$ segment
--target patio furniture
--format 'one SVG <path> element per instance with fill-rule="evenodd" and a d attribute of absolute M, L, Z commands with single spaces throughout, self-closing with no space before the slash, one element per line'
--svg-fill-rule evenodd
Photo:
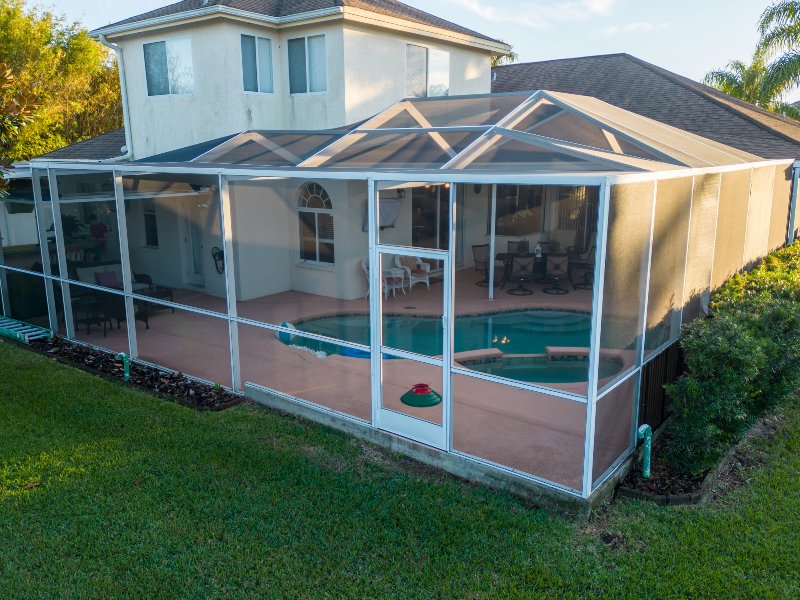
<path fill-rule="evenodd" d="M 523 286 L 525 282 L 533 281 L 534 277 L 533 270 L 533 266 L 535 257 L 530 253 L 525 255 L 514 255 L 512 263 L 512 268 L 510 276 L 510 280 L 517 283 L 517 287 L 507 291 L 508 294 L 515 295 L 532 295 L 534 291 Z"/>
<path fill-rule="evenodd" d="M 545 294 L 560 295 L 565 295 L 570 291 L 560 285 L 560 280 L 567 275 L 569 254 L 550 254 L 547 258 L 547 263 L 549 268 L 546 274 L 551 285 L 542 290 Z"/>
<path fill-rule="evenodd" d="M 71 300 L 74 322 L 76 329 L 81 325 L 86 325 L 86 334 L 90 336 L 91 330 L 91 325 L 103 325 L 103 336 L 106 337 L 107 333 L 107 326 L 112 326 L 111 319 L 104 314 L 100 300 L 96 294 L 90 292 L 71 296 Z"/>
<path fill-rule="evenodd" d="M 518 241 L 508 241 L 507 246 L 507 252 L 511 254 L 527 254 L 530 249 L 530 245 L 528 240 L 520 240 Z"/>
<path fill-rule="evenodd" d="M 596 247 L 592 244 L 585 252 L 579 253 L 574 250 L 574 246 L 568 249 L 569 258 L 567 270 L 569 280 L 575 290 L 593 289 Z M 577 270 L 583 270 L 583 275 L 582 280 L 576 283 L 574 279 L 574 272 Z"/>
<path fill-rule="evenodd" d="M 430 291 L 430 280 L 429 280 L 431 265 L 418 258 L 401 256 L 395 256 L 395 266 L 403 270 L 408 280 L 409 290 L 411 290 L 416 283 L 424 283 Z"/>
<path fill-rule="evenodd" d="M 405 272 L 402 268 L 396 267 L 382 270 L 381 284 L 384 295 L 387 299 L 390 292 L 395 298 L 397 289 L 400 289 L 405 296 L 404 284 Z M 370 272 L 367 258 L 362 258 L 361 265 L 367 280 L 367 291 L 364 298 L 368 298 L 370 291 Z"/>
<path fill-rule="evenodd" d="M 476 283 L 477 286 L 485 287 L 489 287 L 489 275 L 490 271 L 489 267 L 490 255 L 490 244 L 472 245 L 475 268 L 477 272 L 483 273 L 484 278 Z M 494 287 L 500 286 L 501 282 L 496 276 L 494 282 Z M 501 262 L 501 272 L 505 272 L 503 270 L 505 263 L 496 258 L 496 262 Z"/>

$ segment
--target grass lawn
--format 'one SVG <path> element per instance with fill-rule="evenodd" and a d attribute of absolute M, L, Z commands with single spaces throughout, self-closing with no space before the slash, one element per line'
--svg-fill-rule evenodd
<path fill-rule="evenodd" d="M 324 428 L 260 408 L 245 405 L 219 414 L 203 414 L 123 388 L 0 342 L 0 598 L 77 597 L 374 597 L 459 598 L 547 596 L 562 597 L 800 597 L 800 406 L 787 411 L 781 431 L 757 445 L 768 453 L 766 462 L 748 474 L 749 485 L 727 494 L 711 507 L 665 508 L 634 502 L 616 504 L 603 517 L 588 523 L 530 508 L 509 495 L 467 485 Z"/>

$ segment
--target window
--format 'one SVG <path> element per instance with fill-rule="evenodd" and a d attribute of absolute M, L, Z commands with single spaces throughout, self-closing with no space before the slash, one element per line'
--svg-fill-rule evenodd
<path fill-rule="evenodd" d="M 155 201 L 151 198 L 142 200 L 143 217 L 144 219 L 145 241 L 146 247 L 154 248 L 158 248 L 159 244 L 155 205 Z"/>
<path fill-rule="evenodd" d="M 147 88 L 149 96 L 193 93 L 193 70 L 191 38 L 180 38 L 166 41 L 143 44 Z"/>
<path fill-rule="evenodd" d="M 270 93 L 274 91 L 273 84 L 272 61 L 272 48 L 270 39 L 248 35 L 241 35 L 242 66 L 244 91 Z"/>
<path fill-rule="evenodd" d="M 334 264 L 334 229 L 332 203 L 327 191 L 317 183 L 309 182 L 302 187 L 298 194 L 298 207 L 300 238 L 300 259 L 307 262 L 325 264 Z"/>
<path fill-rule="evenodd" d="M 519 237 L 542 232 L 543 216 L 543 186 L 535 186 L 497 185 L 497 192 L 496 235 L 501 236 Z M 489 224 L 491 212 L 491 197 L 489 203 Z"/>
<path fill-rule="evenodd" d="M 411 44 L 407 44 L 407 71 L 406 94 L 410 98 L 444 96 L 449 95 L 450 60 L 449 52 L 431 49 Z"/>
<path fill-rule="evenodd" d="M 325 39 L 325 35 L 288 39 L 289 74 L 290 94 L 298 94 L 312 92 L 323 92 L 327 90 L 327 77 Z"/>

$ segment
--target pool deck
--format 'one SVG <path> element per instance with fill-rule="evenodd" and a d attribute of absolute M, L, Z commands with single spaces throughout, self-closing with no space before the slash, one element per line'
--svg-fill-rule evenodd
<path fill-rule="evenodd" d="M 453 375 L 453 449 L 575 488 L 581 485 L 586 408 L 579 402 L 527 391 L 463 375 Z M 272 331 L 241 324 L 238 329 L 242 380 L 367 421 L 371 419 L 370 360 L 335 355 L 324 358 L 281 343 Z M 140 359 L 226 385 L 231 386 L 227 321 L 185 311 L 163 308 L 151 311 L 149 329 L 141 322 L 136 322 Z M 533 296 L 513 296 L 496 287 L 494 301 L 487 300 L 487 289 L 476 285 L 481 276 L 470 269 L 457 273 L 455 289 L 456 315 L 535 309 L 591 311 L 591 291 L 579 290 L 558 297 L 542 293 L 543 284 L 532 284 Z M 345 301 L 298 292 L 286 292 L 237 304 L 240 317 L 276 324 L 335 314 L 368 313 L 368 299 Z M 425 380 L 438 390 L 443 383 L 441 368 L 406 360 L 385 361 L 383 377 L 383 407 L 434 423 L 442 423 L 442 407 L 412 408 L 402 405 L 398 398 L 414 384 Z M 420 284 L 405 295 L 384 299 L 384 310 L 393 314 L 441 315 L 442 284 L 433 282 L 430 291 Z M 618 457 L 627 446 L 631 410 L 622 411 L 627 420 L 615 413 L 606 423 L 598 423 L 598 433 L 609 441 L 597 445 L 600 462 Z M 116 351 L 128 351 L 125 326 L 109 330 L 104 338 L 101 327 L 93 326 L 89 335 L 83 327 L 76 333 L 79 340 Z M 225 312 L 225 300 L 189 290 L 175 290 L 175 301 L 210 310 Z M 552 384 L 554 388 L 580 395 L 586 393 L 586 383 Z"/>

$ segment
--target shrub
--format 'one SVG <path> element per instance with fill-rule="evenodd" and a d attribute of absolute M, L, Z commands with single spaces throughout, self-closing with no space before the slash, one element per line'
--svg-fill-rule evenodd
<path fill-rule="evenodd" d="M 682 340 L 687 369 L 685 374 L 666 389 L 672 400 L 673 412 L 666 459 L 680 473 L 699 474 L 713 465 L 730 445 L 736 441 L 756 418 L 789 398 L 800 382 L 800 371 L 797 367 L 800 356 L 800 244 L 795 244 L 767 256 L 754 270 L 732 277 L 712 298 L 713 318 L 694 321 L 684 328 Z"/>
<path fill-rule="evenodd" d="M 715 462 L 727 446 L 749 426 L 751 419 L 749 387 L 751 383 L 757 378 L 765 362 L 765 353 L 760 340 L 749 332 L 745 326 L 734 318 L 724 316 L 713 319 L 696 320 L 685 328 L 682 343 L 686 358 L 687 372 L 666 390 L 672 399 L 673 418 L 671 422 L 667 460 L 679 473 L 700 474 Z"/>

